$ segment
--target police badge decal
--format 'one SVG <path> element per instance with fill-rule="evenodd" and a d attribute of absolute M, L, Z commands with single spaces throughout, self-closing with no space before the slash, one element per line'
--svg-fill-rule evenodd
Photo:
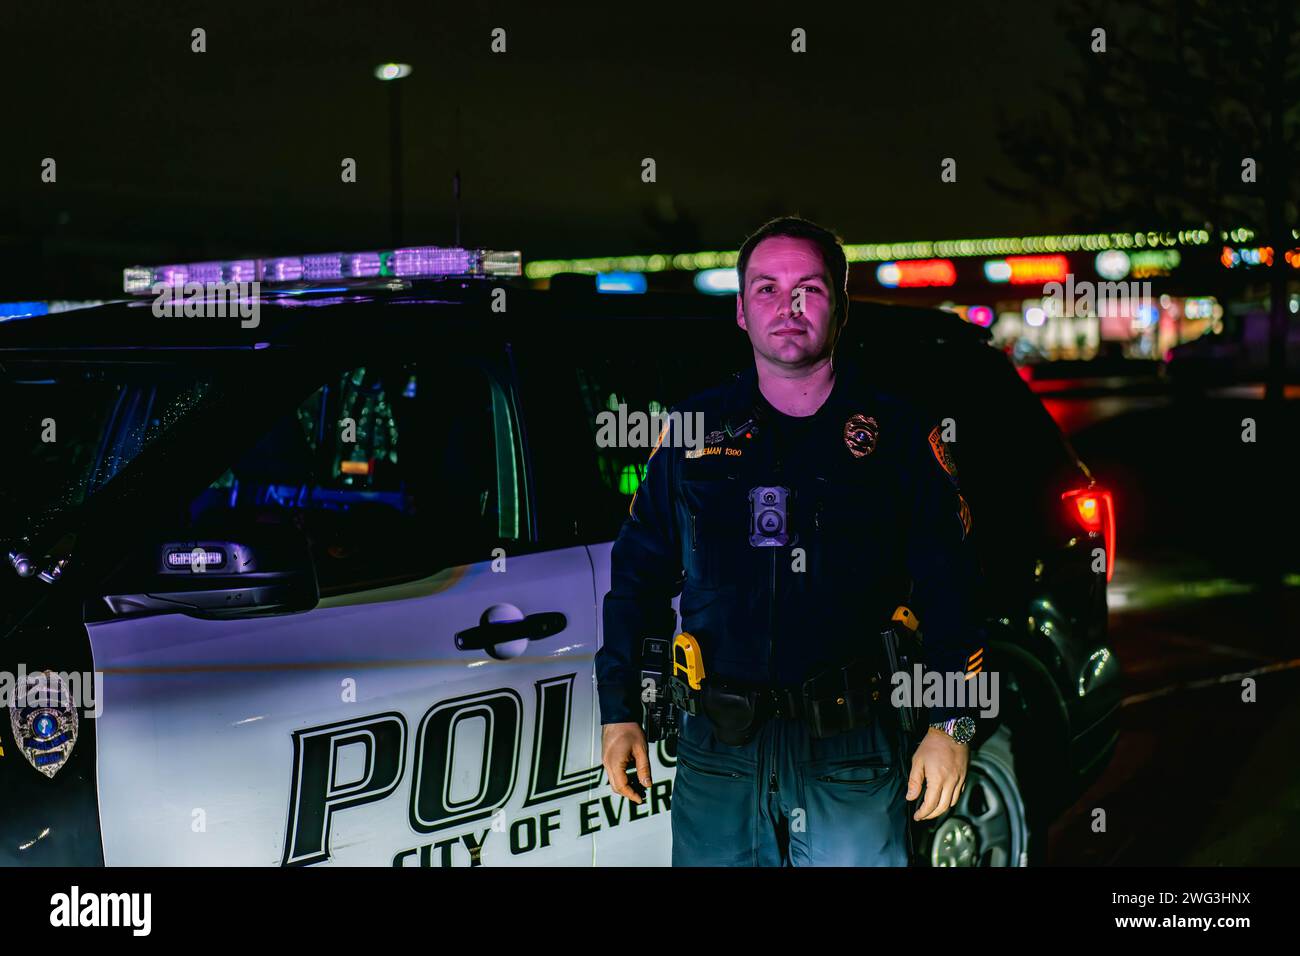
<path fill-rule="evenodd" d="M 861 414 L 855 414 L 848 419 L 844 427 L 844 442 L 850 453 L 856 458 L 862 458 L 872 453 L 876 447 L 879 431 L 879 426 L 875 419 Z"/>
<path fill-rule="evenodd" d="M 36 770 L 52 778 L 66 762 L 75 744 L 78 731 L 78 717 L 70 691 L 63 677 L 55 672 L 48 670 L 29 674 L 15 692 L 15 699 L 9 706 L 14 739 L 23 754 Z"/>

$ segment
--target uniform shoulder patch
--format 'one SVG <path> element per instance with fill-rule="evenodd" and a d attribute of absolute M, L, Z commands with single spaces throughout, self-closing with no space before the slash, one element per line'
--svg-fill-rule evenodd
<path fill-rule="evenodd" d="M 948 446 L 941 436 L 940 428 L 936 425 L 929 433 L 928 440 L 931 450 L 940 465 L 953 481 L 957 479 L 957 470 L 955 462 Z"/>

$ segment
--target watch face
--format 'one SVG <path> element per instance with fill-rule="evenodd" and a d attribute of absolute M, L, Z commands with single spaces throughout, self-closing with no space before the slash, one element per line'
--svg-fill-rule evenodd
<path fill-rule="evenodd" d="M 975 736 L 976 727 L 973 718 L 964 716 L 957 719 L 953 728 L 953 739 L 960 743 L 966 743 Z"/>

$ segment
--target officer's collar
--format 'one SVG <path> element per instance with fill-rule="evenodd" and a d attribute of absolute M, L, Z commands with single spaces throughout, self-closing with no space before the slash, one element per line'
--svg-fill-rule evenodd
<path fill-rule="evenodd" d="M 756 425 L 762 417 L 762 404 L 759 400 L 756 366 L 750 363 L 745 369 L 735 375 L 725 401 L 724 426 L 729 437 L 733 437 Z"/>
<path fill-rule="evenodd" d="M 750 363 L 745 369 L 735 375 L 733 383 L 726 397 L 724 423 L 729 437 L 734 437 L 748 429 L 761 427 L 768 403 L 763 398 L 759 389 L 756 366 Z M 855 386 L 860 380 L 860 373 L 852 362 L 836 358 L 834 362 L 835 380 L 832 391 L 816 414 L 824 412 L 833 413 L 855 390 Z"/>

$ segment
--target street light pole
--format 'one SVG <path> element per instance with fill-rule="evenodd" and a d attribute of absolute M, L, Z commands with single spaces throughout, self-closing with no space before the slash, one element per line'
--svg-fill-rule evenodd
<path fill-rule="evenodd" d="M 455 154 L 453 158 L 455 167 L 453 178 L 454 233 L 454 245 L 459 247 L 461 242 L 460 236 L 461 194 L 461 178 L 459 166 L 460 160 L 460 108 L 456 106 L 454 116 L 453 149 Z"/>
<path fill-rule="evenodd" d="M 403 229 L 402 131 L 401 92 L 399 81 L 412 73 L 411 65 L 398 63 L 386 63 L 375 67 L 374 74 L 376 78 L 387 83 L 390 89 L 389 101 L 390 149 L 390 228 L 392 245 L 396 248 L 401 245 Z"/>
<path fill-rule="evenodd" d="M 391 239 L 394 249 L 402 244 L 402 211 L 403 207 L 401 101 L 401 84 L 393 82 L 388 84 L 390 91 L 390 217 Z"/>

